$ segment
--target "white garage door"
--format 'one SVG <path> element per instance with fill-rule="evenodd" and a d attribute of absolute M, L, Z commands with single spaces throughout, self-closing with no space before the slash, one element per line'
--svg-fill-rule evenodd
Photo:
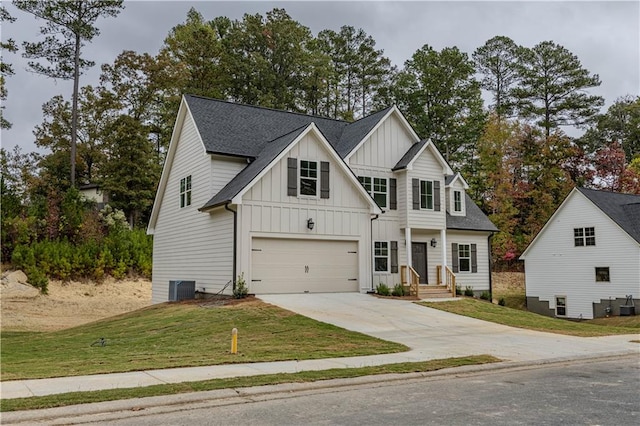
<path fill-rule="evenodd" d="M 306 240 L 254 238 L 252 242 L 252 273 L 251 292 L 258 294 L 283 293 L 324 292 L 353 292 L 358 291 L 358 264 L 357 241 Z"/>

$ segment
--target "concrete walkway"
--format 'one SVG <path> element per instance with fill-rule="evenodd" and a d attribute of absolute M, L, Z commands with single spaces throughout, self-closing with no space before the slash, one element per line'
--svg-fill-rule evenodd
<path fill-rule="evenodd" d="M 411 351 L 394 354 L 313 360 L 272 362 L 180 368 L 60 378 L 0 382 L 0 398 L 7 399 L 49 395 L 62 393 L 136 387 L 213 379 L 341 368 L 353 368 L 404 362 L 412 362 L 477 354 L 490 354 L 507 361 L 520 362 L 538 362 L 546 360 L 629 354 L 640 354 L 640 344 L 629 341 L 640 339 L 640 335 L 584 338 L 523 330 L 494 324 L 419 306 L 409 301 L 376 299 L 368 294 L 336 294 L 270 295 L 260 297 L 265 301 L 318 320 L 409 346 Z"/>

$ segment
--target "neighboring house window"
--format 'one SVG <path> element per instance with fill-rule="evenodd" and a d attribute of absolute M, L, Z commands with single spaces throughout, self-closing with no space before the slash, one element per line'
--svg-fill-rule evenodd
<path fill-rule="evenodd" d="M 471 249 L 470 244 L 458 244 L 458 260 L 459 268 L 458 268 L 460 272 L 471 272 Z"/>
<path fill-rule="evenodd" d="M 424 209 L 433 210 L 433 181 L 420 181 L 420 208 Z"/>
<path fill-rule="evenodd" d="M 461 191 L 454 191 L 454 212 L 462 212 L 462 195 Z"/>
<path fill-rule="evenodd" d="M 180 207 L 183 208 L 187 206 L 191 205 L 191 199 L 192 179 L 191 175 L 181 179 L 180 184 Z"/>
<path fill-rule="evenodd" d="M 610 271 L 609 267 L 595 267 L 595 274 L 596 282 L 610 282 Z"/>
<path fill-rule="evenodd" d="M 595 237 L 595 227 L 586 227 L 584 228 L 574 228 L 574 243 L 576 247 L 581 246 L 596 246 Z"/>
<path fill-rule="evenodd" d="M 311 196 L 317 196 L 318 170 L 318 164 L 316 161 L 300 160 L 300 195 Z"/>
<path fill-rule="evenodd" d="M 556 303 L 556 316 L 566 316 L 566 297 L 564 296 L 557 296 L 555 297 Z"/>
<path fill-rule="evenodd" d="M 386 178 L 375 178 L 360 176 L 358 178 L 367 191 L 373 197 L 377 204 L 381 207 L 387 207 L 387 201 L 388 187 Z"/>
<path fill-rule="evenodd" d="M 374 254 L 375 272 L 388 272 L 389 260 L 389 247 L 388 242 L 384 241 L 385 242 L 376 241 L 374 244 Z"/>

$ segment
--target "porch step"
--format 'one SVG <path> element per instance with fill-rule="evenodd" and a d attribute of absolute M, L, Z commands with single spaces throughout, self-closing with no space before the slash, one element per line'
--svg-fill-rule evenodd
<path fill-rule="evenodd" d="M 431 298 L 445 298 L 452 297 L 451 291 L 447 289 L 446 285 L 419 285 L 418 292 L 418 297 L 422 299 Z"/>

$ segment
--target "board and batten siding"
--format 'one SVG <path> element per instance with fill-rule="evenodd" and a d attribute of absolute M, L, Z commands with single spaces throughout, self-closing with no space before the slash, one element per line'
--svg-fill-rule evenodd
<path fill-rule="evenodd" d="M 250 264 L 251 240 L 254 237 L 266 238 L 270 237 L 316 239 L 328 239 L 358 242 L 360 288 L 366 290 L 370 288 L 371 267 L 370 252 L 370 205 L 364 194 L 359 192 L 340 165 L 336 163 L 320 140 L 312 133 L 308 133 L 286 153 L 284 157 L 270 168 L 242 197 L 242 203 L 238 207 L 239 228 L 238 233 L 238 271 L 244 273 L 247 283 L 251 283 L 251 268 Z M 295 158 L 299 160 L 326 161 L 330 162 L 330 196 L 326 199 L 318 197 L 296 197 L 287 195 L 288 158 Z M 313 231 L 307 228 L 307 221 L 310 217 L 315 224 Z"/>
<path fill-rule="evenodd" d="M 589 319 L 593 318 L 593 303 L 608 298 L 623 298 L 629 294 L 633 294 L 635 299 L 640 292 L 640 244 L 634 240 L 589 200 L 578 191 L 574 191 L 528 250 L 525 259 L 526 297 L 538 297 L 540 301 L 548 301 L 550 309 L 555 309 L 555 296 L 566 296 L 567 317 Z M 596 246 L 574 246 L 574 228 L 595 227 Z M 610 267 L 610 282 L 595 282 L 595 267 Z"/>
<path fill-rule="evenodd" d="M 490 291 L 490 277 L 489 252 L 488 239 L 490 232 L 475 232 L 452 230 L 447 230 L 447 264 L 453 270 L 452 244 L 476 244 L 477 272 L 459 272 L 455 273 L 456 279 L 456 285 L 460 287 L 463 291 L 467 286 L 471 287 L 474 291 Z"/>
<path fill-rule="evenodd" d="M 413 143 L 417 142 L 395 114 L 391 113 L 379 126 L 348 159 L 348 164 L 354 171 L 361 167 L 386 171 L 390 171 L 410 148 Z"/>
<path fill-rule="evenodd" d="M 212 162 L 204 149 L 191 116 L 187 114 L 177 142 L 178 143 L 162 201 L 159 210 L 154 235 L 153 266 L 152 278 L 153 284 L 152 303 L 160 303 L 168 300 L 169 280 L 195 280 L 197 290 L 216 293 L 228 281 L 232 278 L 232 257 L 233 215 L 225 210 L 217 210 L 210 214 L 199 212 L 198 208 L 205 204 L 211 197 Z M 191 206 L 180 208 L 180 180 L 190 175 L 192 179 L 192 197 Z"/>
<path fill-rule="evenodd" d="M 446 228 L 446 215 L 445 192 L 443 167 L 433 155 L 429 149 L 425 149 L 419 157 L 414 162 L 412 170 L 406 171 L 407 179 L 406 184 L 407 188 L 407 222 L 406 226 L 411 228 L 432 229 L 438 230 Z M 440 211 L 430 210 L 414 210 L 412 203 L 413 198 L 412 187 L 412 179 L 436 181 L 440 181 Z"/>
<path fill-rule="evenodd" d="M 372 241 L 388 241 L 386 242 L 396 241 L 398 250 L 398 273 L 391 273 L 391 260 L 389 256 L 389 272 L 379 272 L 373 271 L 374 277 L 372 286 L 374 290 L 378 284 L 383 283 L 387 285 L 391 288 L 396 284 L 401 283 L 400 265 L 406 265 L 407 256 L 405 235 L 403 230 L 401 230 L 396 219 L 387 216 L 387 213 L 380 215 L 378 219 L 372 222 Z M 370 255 L 373 256 L 373 244 L 370 249 Z M 389 244 L 389 250 L 392 248 Z"/>

